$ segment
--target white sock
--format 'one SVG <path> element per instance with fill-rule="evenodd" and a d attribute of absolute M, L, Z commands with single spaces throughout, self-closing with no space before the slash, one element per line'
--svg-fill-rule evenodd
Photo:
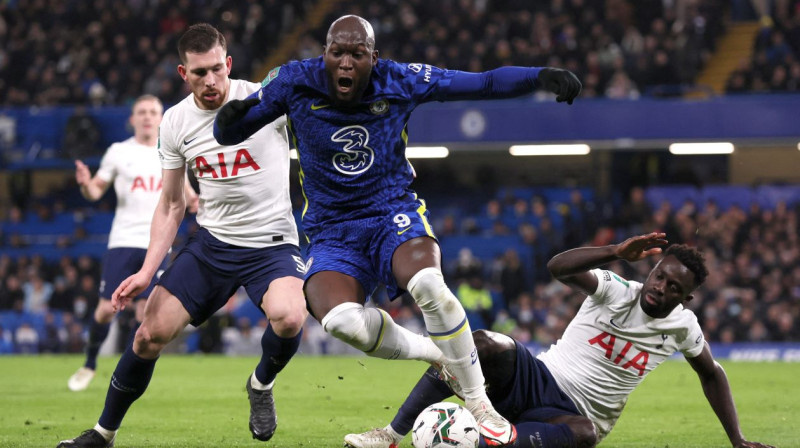
<path fill-rule="evenodd" d="M 394 428 L 390 425 L 392 424 L 389 424 L 384 428 L 389 435 L 393 438 L 394 442 L 394 443 L 399 444 L 400 442 L 404 437 L 404 435 L 400 434 L 394 430 Z"/>
<path fill-rule="evenodd" d="M 97 423 L 93 429 L 102 435 L 107 442 L 108 442 L 114 439 L 117 432 L 116 430 L 108 430 L 104 428 L 98 423 Z"/>
<path fill-rule="evenodd" d="M 275 380 L 274 380 L 268 384 L 264 384 L 259 381 L 256 376 L 254 371 L 251 375 L 250 380 L 251 388 L 255 390 L 269 390 L 273 387 Z"/>
<path fill-rule="evenodd" d="M 442 362 L 444 356 L 437 346 L 427 337 L 414 333 L 395 323 L 389 314 L 382 310 L 372 307 L 368 308 L 354 302 L 347 302 L 334 307 L 322 320 L 323 329 L 332 335 L 371 356 L 384 359 L 407 359 L 420 360 L 428 362 Z"/>
<path fill-rule="evenodd" d="M 409 291 L 421 309 L 426 326 L 431 338 L 449 360 L 447 364 L 449 372 L 457 378 L 463 391 L 465 401 L 484 400 L 488 401 L 484 387 L 485 380 L 482 373 L 470 327 L 463 307 L 444 282 L 441 271 L 435 268 L 424 268 L 413 276 L 408 285 Z"/>

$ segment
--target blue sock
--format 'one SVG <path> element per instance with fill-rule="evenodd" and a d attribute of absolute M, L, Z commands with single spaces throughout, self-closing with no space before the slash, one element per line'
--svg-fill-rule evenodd
<path fill-rule="evenodd" d="M 129 345 L 119 361 L 111 379 L 107 394 L 104 408 L 98 423 L 104 428 L 110 430 L 116 430 L 120 427 L 122 420 L 132 403 L 144 393 L 151 379 L 157 359 L 150 360 L 141 358 L 134 353 L 131 345 Z"/>
<path fill-rule="evenodd" d="M 515 446 L 519 448 L 576 448 L 576 444 L 573 432 L 567 424 L 551 424 L 539 422 L 524 422 L 515 425 L 517 432 L 517 443 Z M 479 444 L 479 448 L 488 448 L 486 441 L 481 437 Z"/>
<path fill-rule="evenodd" d="M 434 368 L 430 366 L 417 383 L 401 406 L 391 424 L 392 428 L 400 434 L 406 434 L 410 432 L 417 416 L 427 407 L 432 404 L 440 402 L 453 395 L 453 393 L 444 381 L 440 380 Z"/>
<path fill-rule="evenodd" d="M 109 332 L 110 327 L 110 323 L 104 323 L 106 324 L 99 323 L 93 318 L 90 325 L 86 353 L 87 357 L 84 366 L 89 369 L 96 370 L 97 358 L 99 350 Z"/>
<path fill-rule="evenodd" d="M 262 357 L 255 370 L 256 379 L 263 384 L 268 384 L 272 382 L 280 371 L 286 366 L 298 349 L 302 335 L 302 329 L 296 336 L 288 338 L 280 338 L 273 330 L 269 323 L 261 339 L 262 351 Z"/>

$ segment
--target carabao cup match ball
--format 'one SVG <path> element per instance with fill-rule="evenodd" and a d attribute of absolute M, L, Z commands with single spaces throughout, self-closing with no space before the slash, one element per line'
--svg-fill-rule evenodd
<path fill-rule="evenodd" d="M 479 440 L 479 433 L 476 421 L 470 412 L 458 404 L 447 402 L 439 402 L 428 407 L 416 418 L 412 431 L 412 444 L 414 448 L 474 448 L 478 446 Z"/>

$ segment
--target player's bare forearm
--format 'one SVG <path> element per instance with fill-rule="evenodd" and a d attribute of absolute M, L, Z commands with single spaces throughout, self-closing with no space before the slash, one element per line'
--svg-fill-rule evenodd
<path fill-rule="evenodd" d="M 761 448 L 770 446 L 755 442 L 750 442 L 745 439 L 740 428 L 737 412 L 726 373 L 721 365 L 714 360 L 707 342 L 701 354 L 694 358 L 686 358 L 689 363 L 698 375 L 705 395 L 709 403 L 722 425 L 733 447 Z"/>
<path fill-rule="evenodd" d="M 610 246 L 590 247 L 584 247 L 571 249 L 556 255 L 547 264 L 548 269 L 553 276 L 558 279 L 580 273 L 587 272 L 592 269 L 609 263 L 618 259 L 616 252 L 616 245 L 608 245 Z"/>
<path fill-rule="evenodd" d="M 701 375 L 700 379 L 704 393 L 708 401 L 721 423 L 733 446 L 740 446 L 740 443 L 744 441 L 744 437 L 740 429 L 737 413 L 725 371 L 718 363 L 714 362 L 713 372 L 709 375 Z"/>
<path fill-rule="evenodd" d="M 162 175 L 163 181 L 163 186 L 160 198 L 155 210 L 151 224 L 150 237 L 147 253 L 140 272 L 144 272 L 152 276 L 161 264 L 173 242 L 181 222 L 185 214 L 186 204 L 184 184 L 185 176 L 182 169 L 165 170 Z"/>

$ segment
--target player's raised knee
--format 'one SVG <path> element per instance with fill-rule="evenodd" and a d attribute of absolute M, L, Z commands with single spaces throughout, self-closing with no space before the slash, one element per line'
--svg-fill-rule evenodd
<path fill-rule="evenodd" d="M 299 309 L 288 313 L 275 319 L 270 319 L 270 322 L 273 327 L 273 331 L 281 337 L 290 337 L 299 333 L 305 323 L 308 313 L 303 309 Z"/>
<path fill-rule="evenodd" d="M 440 270 L 435 268 L 425 268 L 416 273 L 408 283 L 408 290 L 422 311 L 429 311 L 441 307 L 445 308 L 452 307 L 454 310 L 444 309 L 445 313 L 455 310 L 458 305 L 457 301 L 451 294 L 447 294 L 449 291 L 442 274 Z"/>

